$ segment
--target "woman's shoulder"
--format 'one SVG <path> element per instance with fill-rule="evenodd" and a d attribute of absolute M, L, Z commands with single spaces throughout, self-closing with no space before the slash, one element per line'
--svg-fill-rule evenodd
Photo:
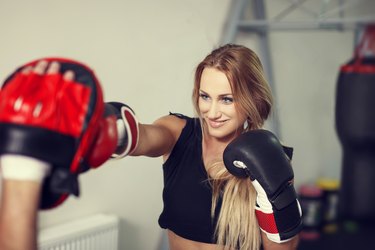
<path fill-rule="evenodd" d="M 185 127 L 187 123 L 194 119 L 185 115 L 177 113 L 168 113 L 170 114 L 161 117 L 154 122 L 155 125 L 162 126 L 167 129 L 172 133 L 174 138 L 177 139 L 180 135 L 182 131 Z"/>
<path fill-rule="evenodd" d="M 188 116 L 183 114 L 179 113 L 170 112 L 168 116 L 167 114 L 168 117 L 173 117 L 183 120 L 188 121 L 193 120 L 198 118 Z"/>
<path fill-rule="evenodd" d="M 154 125 L 156 125 L 164 128 L 168 130 L 168 132 L 172 137 L 170 150 L 166 153 L 164 155 L 164 160 L 166 161 L 169 157 L 170 154 L 176 145 L 176 144 L 180 144 L 187 140 L 187 139 L 191 133 L 191 131 L 193 128 L 192 124 L 198 118 L 192 118 L 181 114 L 175 113 L 170 113 L 170 114 L 159 118 L 159 119 L 154 122 Z"/>
<path fill-rule="evenodd" d="M 188 117 L 181 114 L 175 113 L 170 113 L 170 114 L 163 116 L 157 119 L 154 123 L 154 124 L 167 126 L 168 127 L 178 127 L 182 129 L 186 124 L 186 122 Z"/>

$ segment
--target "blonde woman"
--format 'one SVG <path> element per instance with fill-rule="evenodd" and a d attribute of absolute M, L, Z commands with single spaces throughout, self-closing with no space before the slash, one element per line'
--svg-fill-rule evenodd
<path fill-rule="evenodd" d="M 254 189 L 251 178 L 237 178 L 227 171 L 223 162 L 224 151 L 230 143 L 246 132 L 261 129 L 271 110 L 272 99 L 269 87 L 265 79 L 260 60 L 254 52 L 243 46 L 228 44 L 213 51 L 197 66 L 193 94 L 193 101 L 197 116 L 192 118 L 179 114 L 171 114 L 157 120 L 151 125 L 139 124 L 139 135 L 138 146 L 130 155 L 163 156 L 164 184 L 163 197 L 164 207 L 159 219 L 159 225 L 167 230 L 169 239 L 170 249 L 175 250 L 185 249 L 194 250 L 227 249 L 260 249 L 261 245 L 266 249 L 296 249 L 297 237 L 300 227 L 300 213 L 293 188 L 290 184 L 293 176 L 288 160 L 278 152 L 276 156 L 259 156 L 267 158 L 281 158 L 281 162 L 272 163 L 289 169 L 284 170 L 285 181 L 277 184 L 277 190 L 289 189 L 285 193 L 288 197 L 288 205 L 294 200 L 291 211 L 273 214 L 271 205 L 271 219 L 283 225 L 275 225 L 289 232 L 267 232 L 270 227 L 267 222 L 259 221 L 264 226 L 260 229 L 254 206 L 261 201 L 259 193 L 264 189 Z M 266 181 L 272 181 L 273 169 L 268 169 L 268 176 L 257 178 L 260 184 L 274 186 Z M 269 219 L 270 212 L 264 211 L 258 217 Z M 269 137 L 263 135 L 262 141 L 267 141 Z M 276 147 L 270 144 L 271 152 Z M 266 154 L 261 149 L 259 154 Z M 280 221 L 280 216 L 285 217 Z"/>

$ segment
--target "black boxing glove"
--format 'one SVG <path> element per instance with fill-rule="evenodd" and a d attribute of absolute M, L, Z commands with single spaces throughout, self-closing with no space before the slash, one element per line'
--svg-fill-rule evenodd
<path fill-rule="evenodd" d="M 301 210 L 293 184 L 294 174 L 288 157 L 285 153 L 282 146 L 276 136 L 269 131 L 265 130 L 254 130 L 244 133 L 232 141 L 226 148 L 223 155 L 224 162 L 226 167 L 231 174 L 242 178 L 246 177 L 250 178 L 257 193 L 256 215 L 261 229 L 271 241 L 279 243 L 287 241 L 299 233 L 302 228 Z"/>

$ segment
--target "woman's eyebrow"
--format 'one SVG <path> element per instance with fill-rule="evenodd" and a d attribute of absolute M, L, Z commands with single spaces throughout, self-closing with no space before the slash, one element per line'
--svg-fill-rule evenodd
<path fill-rule="evenodd" d="M 224 94 L 218 95 L 221 97 L 233 96 L 233 94 L 231 93 L 226 93 L 228 94 Z"/>
<path fill-rule="evenodd" d="M 225 94 L 220 94 L 219 97 L 233 96 L 233 94 L 231 93 L 223 93 Z M 200 89 L 199 92 L 206 95 L 210 95 L 208 93 L 203 90 Z"/>

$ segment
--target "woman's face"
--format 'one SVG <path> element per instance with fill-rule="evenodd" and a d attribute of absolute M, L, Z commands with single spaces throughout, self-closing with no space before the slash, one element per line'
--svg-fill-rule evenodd
<path fill-rule="evenodd" d="M 230 84 L 225 74 L 222 72 L 214 68 L 205 68 L 202 73 L 200 84 L 198 105 L 200 114 L 206 125 L 208 135 L 220 139 L 233 139 L 233 137 L 243 131 L 243 125 L 246 120 L 246 114 L 238 114 L 235 107 L 233 96 Z"/>

